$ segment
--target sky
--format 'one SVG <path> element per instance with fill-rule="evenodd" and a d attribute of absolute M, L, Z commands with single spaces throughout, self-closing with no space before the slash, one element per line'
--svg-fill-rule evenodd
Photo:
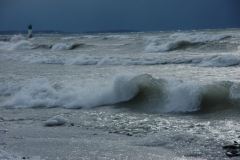
<path fill-rule="evenodd" d="M 72 32 L 101 31 L 112 30 L 126 30 L 149 31 L 183 30 L 213 29 L 230 28 L 240 28 L 240 0 L 0 0 L 0 31 L 17 30 L 27 30 L 27 27 L 31 21 L 34 30 L 58 30 Z"/>

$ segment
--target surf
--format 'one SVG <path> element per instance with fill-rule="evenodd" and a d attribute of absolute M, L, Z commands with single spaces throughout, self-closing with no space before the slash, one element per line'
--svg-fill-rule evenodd
<path fill-rule="evenodd" d="M 68 85 L 53 84 L 47 79 L 34 79 L 30 82 L 24 82 L 20 87 L 9 83 L 8 85 L 0 84 L 0 95 L 7 97 L 5 102 L 0 105 L 2 106 L 12 108 L 49 108 L 53 107 L 76 108 L 88 108 L 106 106 L 124 107 L 136 112 L 155 113 L 192 113 L 196 112 L 203 113 L 217 112 L 217 111 L 235 108 L 239 108 L 240 100 L 239 84 L 235 82 L 224 81 L 218 82 L 203 83 L 187 81 L 167 79 L 157 79 L 147 74 L 132 76 L 121 75 L 117 76 L 110 86 L 101 87 L 99 83 L 86 85 L 85 87 L 75 87 Z"/>

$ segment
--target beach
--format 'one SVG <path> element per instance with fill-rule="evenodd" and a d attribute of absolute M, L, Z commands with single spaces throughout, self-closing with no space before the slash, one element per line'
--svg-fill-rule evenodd
<path fill-rule="evenodd" d="M 239 122 L 240 86 L 239 80 L 240 50 L 240 35 L 239 29 L 222 29 L 220 30 L 202 30 L 153 32 L 105 33 L 71 34 L 33 34 L 33 38 L 28 38 L 24 35 L 0 35 L 0 159 L 73 159 L 174 159 L 178 160 L 229 159 L 223 146 L 231 144 L 235 141 L 239 142 L 240 130 Z M 240 157 L 232 157 L 233 160 Z"/>

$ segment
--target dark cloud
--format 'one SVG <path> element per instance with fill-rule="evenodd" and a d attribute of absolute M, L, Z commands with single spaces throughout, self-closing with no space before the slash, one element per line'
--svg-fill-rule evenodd
<path fill-rule="evenodd" d="M 65 0 L 26 0 L 22 1 L 16 0 L 0 0 L 0 30 L 24 30 L 31 20 L 35 30 L 58 30 L 82 32 L 83 31 L 110 30 L 120 29 L 139 30 L 145 31 L 158 30 L 173 30 L 196 29 L 227 28 L 240 28 L 240 23 L 239 19 L 240 13 L 240 0 L 73 0 L 69 1 Z"/>

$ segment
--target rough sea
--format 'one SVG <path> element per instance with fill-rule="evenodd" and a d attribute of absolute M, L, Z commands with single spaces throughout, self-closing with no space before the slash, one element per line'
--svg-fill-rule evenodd
<path fill-rule="evenodd" d="M 180 31 L 89 34 L 33 34 L 33 38 L 28 39 L 26 35 L 0 35 L 0 159 L 77 159 L 157 159 L 196 160 L 210 159 L 214 160 L 229 159 L 222 147 L 235 141 L 240 142 L 240 29 L 225 29 L 221 30 L 202 30 Z M 230 159 L 237 159 L 240 157 L 234 157 Z"/>

